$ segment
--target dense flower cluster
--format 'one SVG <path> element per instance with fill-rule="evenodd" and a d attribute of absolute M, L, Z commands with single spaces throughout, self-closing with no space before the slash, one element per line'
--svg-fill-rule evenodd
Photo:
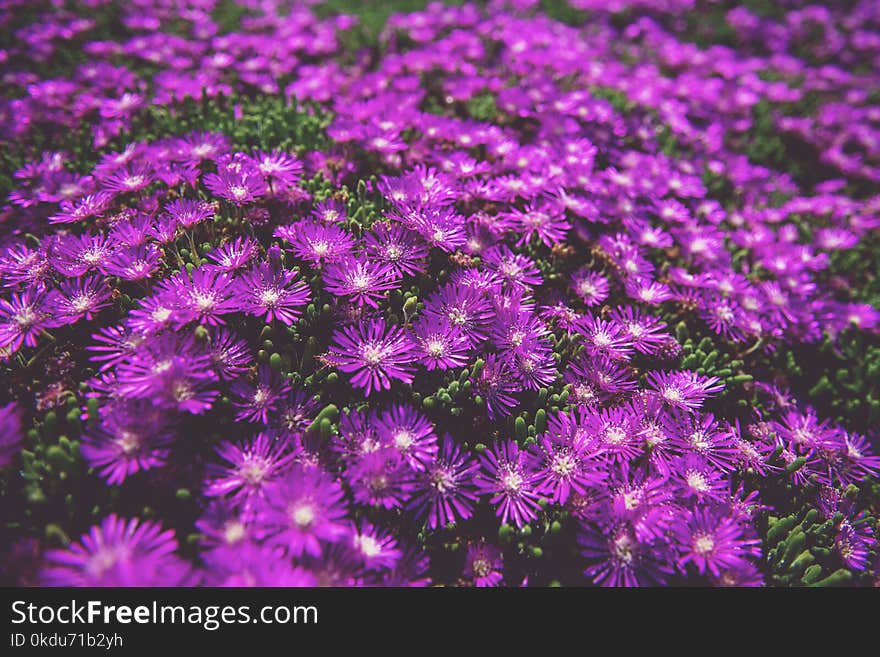
<path fill-rule="evenodd" d="M 320 18 L 309 3 L 237 2 L 243 14 L 231 28 L 216 17 L 226 3 L 90 0 L 77 10 L 50 11 L 50 3 L 6 2 L 0 13 L 15 42 L 5 51 L 0 137 L 11 144 L 81 130 L 94 154 L 41 150 L 7 173 L 14 183 L 0 219 L 0 371 L 14 400 L 0 407 L 0 466 L 42 467 L 57 488 L 78 477 L 90 484 L 71 491 L 72 516 L 41 512 L 67 546 L 45 545 L 31 558 L 36 582 L 52 585 L 368 585 L 667 584 L 758 585 L 771 582 L 774 564 L 811 566 L 815 553 L 776 548 L 794 497 L 829 537 L 822 567 L 864 575 L 876 568 L 876 521 L 857 490 L 880 474 L 876 426 L 855 432 L 789 392 L 784 372 L 769 366 L 784 350 L 854 333 L 877 340 L 880 311 L 846 289 L 850 283 L 832 269 L 833 258 L 878 234 L 880 197 L 864 190 L 880 180 L 880 143 L 876 68 L 846 67 L 880 58 L 880 21 L 866 0 L 845 13 L 811 5 L 764 19 L 741 7 L 722 14 L 739 47 L 688 43 L 682 33 L 698 2 L 571 2 L 584 24 L 555 21 L 526 0 L 445 7 L 390 17 L 376 52 L 349 50 L 353 17 Z M 321 141 L 285 145 L 243 135 L 246 108 L 266 95 L 304 106 L 300 121 L 327 117 Z M 759 164 L 744 151 L 760 120 L 814 152 L 817 180 Z M 226 125 L 183 127 L 188 98 L 231 109 Z M 8 467 L 6 492 L 44 503 L 47 491 Z M 67 70 L 59 57 L 75 40 L 87 57 Z M 152 135 L 149 117 L 163 116 L 180 131 Z M 115 32 L 90 16 L 96 11 L 122 22 Z M 616 9 L 631 9 L 622 28 Z"/>

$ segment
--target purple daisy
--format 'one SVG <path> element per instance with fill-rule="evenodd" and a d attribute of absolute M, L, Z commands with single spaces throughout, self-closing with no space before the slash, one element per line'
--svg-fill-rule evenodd
<path fill-rule="evenodd" d="M 97 271 L 106 274 L 106 266 L 110 263 L 112 254 L 119 247 L 110 241 L 109 236 L 84 234 L 79 236 L 69 235 L 55 238 L 51 243 L 49 250 L 49 259 L 53 267 L 61 274 L 72 277 L 81 276 L 90 271 Z"/>
<path fill-rule="evenodd" d="M 418 354 L 418 362 L 429 371 L 436 369 L 445 370 L 464 366 L 467 362 L 467 355 L 470 350 L 469 343 L 463 332 L 450 324 L 446 318 L 426 317 L 415 321 L 413 328 L 413 338 Z"/>
<path fill-rule="evenodd" d="M 109 302 L 112 292 L 101 277 L 92 275 L 78 279 L 64 281 L 59 286 L 59 294 L 55 297 L 51 314 L 63 317 L 66 322 L 72 322 L 81 319 L 91 320 L 100 310 L 109 306 Z"/>
<path fill-rule="evenodd" d="M 281 400 L 289 394 L 292 389 L 290 381 L 267 365 L 261 365 L 258 370 L 257 379 L 254 383 L 243 380 L 236 381 L 230 386 L 230 390 L 233 406 L 238 409 L 235 416 L 235 420 L 264 424 L 268 423 L 270 414 L 274 415 L 277 410 Z"/>
<path fill-rule="evenodd" d="M 327 360 L 343 372 L 353 374 L 350 381 L 353 386 L 364 389 L 367 396 L 373 391 L 390 390 L 392 378 L 410 384 L 413 379 L 413 362 L 416 356 L 412 341 L 399 326 L 388 328 L 384 321 L 377 319 L 363 321 L 354 326 L 348 326 L 334 333 Z"/>
<path fill-rule="evenodd" d="M 697 509 L 682 517 L 674 529 L 674 533 L 680 554 L 678 561 L 679 568 L 683 570 L 691 563 L 700 574 L 710 573 L 718 578 L 724 570 L 748 567 L 749 559 L 760 556 L 759 540 L 748 536 L 743 526 L 735 520 L 724 515 L 719 515 L 706 509 Z"/>
<path fill-rule="evenodd" d="M 536 490 L 547 497 L 551 503 L 565 504 L 573 493 L 583 495 L 588 488 L 602 482 L 606 475 L 600 464 L 593 459 L 595 453 L 591 445 L 592 441 L 577 432 L 565 432 L 541 436 L 532 449 L 539 463 L 537 470 Z"/>
<path fill-rule="evenodd" d="M 454 212 L 449 208 L 427 208 L 422 210 L 407 214 L 403 220 L 408 227 L 420 234 L 428 244 L 447 252 L 452 252 L 466 244 L 466 235 L 464 229 L 464 218 Z"/>
<path fill-rule="evenodd" d="M 480 290 L 452 284 L 448 284 L 429 297 L 426 303 L 424 312 L 425 316 L 448 321 L 452 327 L 461 330 L 471 346 L 476 347 L 486 339 L 488 329 L 493 317 L 493 312 L 489 301 Z"/>
<path fill-rule="evenodd" d="M 584 574 L 596 584 L 606 587 L 634 587 L 665 583 L 667 571 L 663 564 L 664 550 L 659 546 L 655 546 L 638 540 L 633 531 L 626 523 L 599 531 L 586 525 L 578 537 L 578 541 L 582 548 L 581 554 L 592 563 L 584 570 Z"/>
<path fill-rule="evenodd" d="M 121 248 L 113 253 L 110 260 L 103 268 L 108 275 L 115 276 L 127 281 L 143 281 L 152 277 L 159 269 L 163 255 L 161 251 L 152 244 L 143 244 L 135 246 Z"/>
<path fill-rule="evenodd" d="M 402 551 L 398 546 L 397 539 L 388 532 L 374 526 L 366 521 L 353 524 L 350 532 L 353 550 L 359 557 L 366 569 L 371 570 L 393 570 L 402 555 Z"/>
<path fill-rule="evenodd" d="M 221 379 L 228 380 L 236 379 L 249 370 L 253 359 L 249 345 L 236 334 L 222 327 L 214 330 L 207 349 L 211 363 Z"/>
<path fill-rule="evenodd" d="M 352 258 L 347 258 L 340 261 L 329 264 L 324 271 L 323 275 L 324 287 L 330 293 L 347 297 L 359 306 L 368 305 L 374 308 L 378 308 L 378 302 L 384 298 L 384 292 L 398 288 L 400 278 L 394 268 L 389 265 Z"/>
<path fill-rule="evenodd" d="M 381 441 L 397 450 L 406 460 L 409 467 L 415 470 L 424 470 L 426 464 L 432 461 L 438 450 L 437 439 L 432 423 L 423 415 L 409 405 L 395 404 L 389 410 L 381 412 L 377 415 L 375 422 L 375 429 Z"/>
<path fill-rule="evenodd" d="M 424 261 L 429 252 L 428 247 L 419 241 L 416 235 L 401 224 L 393 223 L 378 223 L 364 236 L 365 252 L 368 258 L 379 263 L 392 267 L 399 276 L 414 275 L 424 272 L 426 268 Z"/>
<path fill-rule="evenodd" d="M 75 202 L 65 200 L 60 203 L 60 211 L 47 219 L 50 224 L 64 224 L 75 223 L 87 219 L 102 215 L 107 208 L 112 199 L 112 195 L 106 192 L 96 192 L 98 193 L 85 195 Z"/>
<path fill-rule="evenodd" d="M 218 172 L 206 174 L 203 179 L 205 186 L 214 194 L 238 206 L 255 201 L 268 193 L 268 187 L 263 177 L 256 168 L 243 166 L 237 169 L 218 165 Z"/>
<path fill-rule="evenodd" d="M 648 373 L 647 378 L 650 388 L 655 391 L 659 398 L 670 406 L 688 411 L 694 411 L 700 408 L 705 400 L 710 394 L 718 392 L 724 389 L 724 384 L 716 377 L 705 377 L 688 369 L 674 372 L 663 372 L 657 371 Z"/>
<path fill-rule="evenodd" d="M 212 326 L 225 324 L 224 316 L 238 311 L 238 303 L 235 297 L 234 279 L 227 273 L 214 269 L 204 267 L 195 269 L 189 274 L 184 270 L 174 275 L 170 280 L 169 291 L 187 317 L 196 320 L 201 324 Z"/>
<path fill-rule="evenodd" d="M 226 496 L 235 504 L 247 505 L 253 498 L 262 496 L 269 484 L 283 476 L 295 457 L 295 453 L 291 451 L 289 443 L 270 434 L 262 432 L 245 442 L 236 444 L 226 440 L 214 449 L 225 464 L 209 464 L 206 471 L 207 477 L 203 493 L 208 497 Z"/>
<path fill-rule="evenodd" d="M 517 400 L 512 394 L 518 390 L 513 373 L 506 361 L 497 358 L 496 354 L 492 353 L 487 355 L 480 368 L 475 367 L 471 378 L 472 392 L 477 403 L 484 403 L 490 420 L 509 415 L 511 409 L 517 405 Z"/>
<path fill-rule="evenodd" d="M 129 477 L 139 472 L 165 466 L 170 452 L 169 446 L 176 436 L 164 411 L 146 402 L 136 401 L 119 401 L 102 411 L 99 422 L 93 429 L 90 425 L 84 433 L 80 450 L 87 463 L 93 468 L 111 485 L 120 485 Z"/>
<path fill-rule="evenodd" d="M 393 509 L 402 507 L 405 499 L 409 497 L 413 488 L 413 470 L 408 466 L 407 461 L 399 451 L 392 447 L 383 447 L 377 450 L 365 453 L 351 460 L 345 471 L 345 479 L 352 491 L 354 501 L 359 504 L 375 508 Z"/>
<path fill-rule="evenodd" d="M 608 281 L 605 277 L 598 273 L 587 269 L 581 269 L 572 276 L 570 287 L 586 306 L 592 306 L 600 304 L 608 297 L 609 289 Z"/>
<path fill-rule="evenodd" d="M 533 457 L 527 452 L 521 451 L 515 441 L 510 440 L 497 443 L 481 454 L 480 461 L 482 466 L 481 475 L 477 480 L 477 485 L 483 493 L 491 495 L 490 502 L 496 506 L 496 514 L 504 524 L 510 519 L 519 529 L 536 518 L 540 508 L 539 501 L 543 498 L 537 491 L 538 474 L 534 468 Z"/>
<path fill-rule="evenodd" d="M 321 224 L 309 221 L 304 221 L 290 225 L 278 227 L 274 232 L 274 236 L 289 241 L 291 249 L 296 256 L 319 267 L 322 263 L 334 262 L 349 257 L 354 249 L 354 238 L 352 234 L 333 224 Z"/>
<path fill-rule="evenodd" d="M 164 209 L 166 215 L 172 219 L 181 228 L 188 230 L 208 219 L 214 216 L 214 208 L 212 204 L 203 201 L 192 199 L 178 199 L 167 204 Z"/>
<path fill-rule="evenodd" d="M 271 189 L 275 189 L 277 185 L 284 187 L 292 186 L 298 181 L 303 169 L 302 163 L 289 153 L 277 150 L 269 152 L 258 150 L 253 157 L 253 161 L 257 169 Z"/>
<path fill-rule="evenodd" d="M 164 530 L 157 522 L 121 518 L 112 514 L 94 526 L 76 542 L 61 550 L 50 550 L 45 554 L 46 565 L 41 574 L 42 582 L 48 586 L 91 586 L 95 587 L 176 586 L 186 585 L 192 581 L 189 565 L 175 555 L 178 545 L 172 530 Z"/>
<path fill-rule="evenodd" d="M 310 288 L 302 281 L 297 279 L 297 272 L 286 270 L 281 266 L 279 254 L 275 253 L 270 248 L 269 262 L 263 263 L 238 277 L 234 285 L 234 292 L 239 310 L 247 314 L 260 317 L 267 323 L 277 320 L 288 326 L 292 325 L 301 314 L 301 308 L 309 302 L 311 295 Z M 273 250 L 279 251 L 276 245 Z"/>
<path fill-rule="evenodd" d="M 211 366 L 210 358 L 190 334 L 166 333 L 150 339 L 139 346 L 132 355 L 116 365 L 117 390 L 121 395 L 147 400 L 164 407 L 200 415 L 210 409 L 218 393 L 211 387 L 218 377 Z"/>
<path fill-rule="evenodd" d="M 21 293 L 13 292 L 8 299 L 0 299 L 0 348 L 7 348 L 12 354 L 23 346 L 32 347 L 37 346 L 37 338 L 46 329 L 56 327 L 64 323 L 69 323 L 67 319 L 55 317 L 51 314 L 60 300 L 58 291 L 30 288 Z"/>
<path fill-rule="evenodd" d="M 503 280 L 515 287 L 522 287 L 540 285 L 543 281 L 543 277 L 533 261 L 526 256 L 514 253 L 510 248 L 503 244 L 500 244 L 487 249 L 483 257 L 484 265 L 492 271 L 496 272 Z"/>
<path fill-rule="evenodd" d="M 443 438 L 441 451 L 434 460 L 426 464 L 416 481 L 416 491 L 409 501 L 408 508 L 414 509 L 418 518 L 426 518 L 428 526 L 432 529 L 442 528 L 452 523 L 469 518 L 478 499 L 475 487 L 475 478 L 480 465 L 468 457 L 447 433 Z"/>
<path fill-rule="evenodd" d="M 248 236 L 239 236 L 233 241 L 228 241 L 217 248 L 212 250 L 207 253 L 207 257 L 214 262 L 216 267 L 225 272 L 233 272 L 246 266 L 255 255 L 257 244 L 253 239 Z"/>
<path fill-rule="evenodd" d="M 333 478 L 318 467 L 304 467 L 295 463 L 284 479 L 267 487 L 264 500 L 256 510 L 256 523 L 262 535 L 273 545 L 284 547 L 291 556 L 298 557 L 304 554 L 320 557 L 322 553 L 322 543 L 335 543 L 350 533 L 346 521 L 346 509 L 343 490 Z"/>
<path fill-rule="evenodd" d="M 503 568 L 504 564 L 502 551 L 495 546 L 481 542 L 469 544 L 466 552 L 463 576 L 467 582 L 477 587 L 496 587 L 501 585 L 503 581 Z"/>

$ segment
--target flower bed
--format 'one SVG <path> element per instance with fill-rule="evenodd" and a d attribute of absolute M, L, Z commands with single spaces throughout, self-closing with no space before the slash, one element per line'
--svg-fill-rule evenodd
<path fill-rule="evenodd" d="M 216 0 L 57 3 L 14 0 L 0 8 L 3 75 L 0 130 L 0 449 L 3 583 L 51 585 L 395 585 L 869 585 L 878 581 L 880 330 L 880 99 L 877 95 L 880 23 L 871 1 L 837 4 L 671 1 L 490 2 L 483 5 L 397 2 L 400 14 L 355 3 L 283 3 Z"/>

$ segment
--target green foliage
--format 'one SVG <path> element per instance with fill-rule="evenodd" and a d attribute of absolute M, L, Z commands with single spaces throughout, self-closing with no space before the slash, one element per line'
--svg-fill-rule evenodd
<path fill-rule="evenodd" d="M 483 93 L 470 98 L 467 102 L 467 111 L 472 118 L 482 121 L 492 121 L 496 119 L 498 115 L 498 110 L 494 96 L 490 93 Z"/>

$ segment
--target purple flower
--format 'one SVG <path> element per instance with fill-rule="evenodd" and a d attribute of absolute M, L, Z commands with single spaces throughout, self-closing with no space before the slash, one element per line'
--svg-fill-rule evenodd
<path fill-rule="evenodd" d="M 546 434 L 539 438 L 532 450 L 538 460 L 536 491 L 547 496 L 549 502 L 565 504 L 573 493 L 584 495 L 587 488 L 602 482 L 606 474 L 594 458 L 595 454 L 592 448 L 592 443 L 582 432 L 567 432 Z"/>
<path fill-rule="evenodd" d="M 877 546 L 877 541 L 873 535 L 873 531 L 868 521 L 864 516 L 853 520 L 846 518 L 841 522 L 834 540 L 834 548 L 847 568 L 860 572 L 867 570 L 869 555 Z"/>
<path fill-rule="evenodd" d="M 90 357 L 90 361 L 102 363 L 100 370 L 104 371 L 126 361 L 136 353 L 138 349 L 146 340 L 146 336 L 133 331 L 129 326 L 110 326 L 102 328 L 96 333 L 92 335 L 92 339 L 99 344 L 89 345 L 86 349 L 94 354 Z"/>
<path fill-rule="evenodd" d="M 441 452 L 424 467 L 417 477 L 415 493 L 410 500 L 408 507 L 414 509 L 418 518 L 426 517 L 428 526 L 432 529 L 442 528 L 451 523 L 469 518 L 478 499 L 475 488 L 475 476 L 479 469 L 479 465 L 476 461 L 470 460 L 448 434 L 443 437 Z"/>
<path fill-rule="evenodd" d="M 843 433 L 842 438 L 836 446 L 828 451 L 827 458 L 836 477 L 844 485 L 864 481 L 870 477 L 880 477 L 880 456 L 872 454 L 871 444 L 865 436 L 852 433 Z"/>
<path fill-rule="evenodd" d="M 127 281 L 141 281 L 151 278 L 160 267 L 162 254 L 153 244 L 142 244 L 135 246 L 121 248 L 113 253 L 110 260 L 102 269 L 109 275 L 116 276 Z"/>
<path fill-rule="evenodd" d="M 609 315 L 611 319 L 621 326 L 625 333 L 627 341 L 631 343 L 635 350 L 644 354 L 655 355 L 674 338 L 669 334 L 663 331 L 667 325 L 657 318 L 644 314 L 638 309 L 631 306 L 615 308 Z"/>
<path fill-rule="evenodd" d="M 79 279 L 63 281 L 59 287 L 59 293 L 55 298 L 51 314 L 65 318 L 65 322 L 73 322 L 83 318 L 91 320 L 98 311 L 110 305 L 111 290 L 99 276 L 87 276 Z"/>
<path fill-rule="evenodd" d="M 726 472 L 733 470 L 735 462 L 739 455 L 734 434 L 730 429 L 721 427 L 712 414 L 689 414 L 674 411 L 667 415 L 667 427 L 672 438 L 671 443 L 678 450 L 695 454 L 703 458 L 712 465 Z"/>
<path fill-rule="evenodd" d="M 638 540 L 633 531 L 626 523 L 599 531 L 586 525 L 578 537 L 578 541 L 582 548 L 581 554 L 592 563 L 584 570 L 584 574 L 597 584 L 607 587 L 633 587 L 665 583 L 667 569 L 663 565 L 664 550 L 658 546 Z"/>
<path fill-rule="evenodd" d="M 139 300 L 139 306 L 131 310 L 126 321 L 126 326 L 137 333 L 145 336 L 159 333 L 171 327 L 176 323 L 181 323 L 180 313 L 174 299 L 169 299 L 169 295 L 160 293 L 158 296 L 146 297 Z"/>
<path fill-rule="evenodd" d="M 402 555 L 402 550 L 397 547 L 397 539 L 389 533 L 378 528 L 365 521 L 352 525 L 350 533 L 354 552 L 358 555 L 367 570 L 393 570 Z"/>
<path fill-rule="evenodd" d="M 174 554 L 178 546 L 172 530 L 165 530 L 156 522 L 121 518 L 111 514 L 98 525 L 94 526 L 76 542 L 62 550 L 51 550 L 46 553 L 46 566 L 42 572 L 42 582 L 48 586 L 91 586 L 95 587 L 180 586 L 191 582 L 190 567 Z"/>
<path fill-rule="evenodd" d="M 168 418 L 162 410 L 144 402 L 137 401 L 116 402 L 107 409 L 103 409 L 98 426 L 85 431 L 80 449 L 89 466 L 97 469 L 100 475 L 111 485 L 120 485 L 129 477 L 139 472 L 165 466 L 170 452 L 169 447 L 175 436 Z"/>
<path fill-rule="evenodd" d="M 190 199 L 179 199 L 167 204 L 164 209 L 168 216 L 174 220 L 181 228 L 188 230 L 209 218 L 214 217 L 214 207 L 209 203 L 202 201 Z"/>
<path fill-rule="evenodd" d="M 195 526 L 200 534 L 201 557 L 211 572 L 208 584 L 211 585 L 211 578 L 224 576 L 231 570 L 236 569 L 243 550 L 256 543 L 253 526 L 251 519 L 252 514 L 230 504 L 225 500 L 215 500 L 208 505 L 203 515 L 196 521 Z"/>
<path fill-rule="evenodd" d="M 234 291 L 239 310 L 247 314 L 261 317 L 268 323 L 277 320 L 288 326 L 293 324 L 301 313 L 300 308 L 309 302 L 311 294 L 307 285 L 297 278 L 297 273 L 283 269 L 279 261 L 274 261 L 270 252 L 270 261 L 240 275 L 235 282 Z"/>
<path fill-rule="evenodd" d="M 544 340 L 540 340 L 532 337 L 525 337 L 520 344 L 511 351 L 504 354 L 505 360 L 509 363 L 511 371 L 515 377 L 526 389 L 537 390 L 550 385 L 556 380 L 558 374 L 556 364 L 551 346 Z"/>
<path fill-rule="evenodd" d="M 714 467 L 705 459 L 693 454 L 689 454 L 676 460 L 671 463 L 671 478 L 677 485 L 678 495 L 683 499 L 694 498 L 702 503 L 710 500 L 723 501 L 728 493 L 728 482 L 722 477 L 722 473 Z"/>
<path fill-rule="evenodd" d="M 378 308 L 378 302 L 382 300 L 385 292 L 399 287 L 399 276 L 391 266 L 383 264 L 351 258 L 329 264 L 323 273 L 324 287 L 331 294 L 344 296 L 348 297 L 359 306 L 368 305 L 374 308 Z"/>
<path fill-rule="evenodd" d="M 248 344 L 234 333 L 222 327 L 215 330 L 208 346 L 208 354 L 211 362 L 221 379 L 229 380 L 237 378 L 249 370 L 253 359 Z"/>
<path fill-rule="evenodd" d="M 461 329 L 451 326 L 448 320 L 434 317 L 426 317 L 415 322 L 413 328 L 413 338 L 418 354 L 418 362 L 424 366 L 429 371 L 436 369 L 445 370 L 464 366 L 467 362 L 467 355 L 469 351 L 469 343 Z"/>
<path fill-rule="evenodd" d="M 475 289 L 452 284 L 447 284 L 436 293 L 431 295 L 426 303 L 424 312 L 426 316 L 448 321 L 451 327 L 458 329 L 463 333 L 471 346 L 475 347 L 486 339 L 488 327 L 493 317 L 493 313 L 489 302 L 481 291 Z"/>
<path fill-rule="evenodd" d="M 315 204 L 311 215 L 318 223 L 330 225 L 331 224 L 341 224 L 345 222 L 347 218 L 346 209 L 344 203 L 337 199 L 331 197 Z"/>
<path fill-rule="evenodd" d="M 345 478 L 352 491 L 355 502 L 367 506 L 388 509 L 399 508 L 409 496 L 413 487 L 413 471 L 408 465 L 406 460 L 398 450 L 392 447 L 385 447 L 362 454 L 351 462 L 345 472 Z"/>
<path fill-rule="evenodd" d="M 495 272 L 505 281 L 515 287 L 522 287 L 540 285 L 543 281 L 541 273 L 532 260 L 526 256 L 514 253 L 510 248 L 503 244 L 499 244 L 488 249 L 483 256 L 483 261 L 486 267 Z"/>
<path fill-rule="evenodd" d="M 317 585 L 317 579 L 312 573 L 291 563 L 290 559 L 285 557 L 282 549 L 269 546 L 261 546 L 246 544 L 234 552 L 223 564 L 222 577 L 210 584 L 214 586 L 239 588 L 243 587 L 284 588 L 312 587 Z"/>
<path fill-rule="evenodd" d="M 269 415 L 277 411 L 280 402 L 291 390 L 291 384 L 287 379 L 266 365 L 261 365 L 258 371 L 257 381 L 253 384 L 243 380 L 237 381 L 231 385 L 230 390 L 233 399 L 232 403 L 238 410 L 235 416 L 235 420 L 264 424 L 268 423 Z"/>
<path fill-rule="evenodd" d="M 208 464 L 207 479 L 203 493 L 208 497 L 227 496 L 236 504 L 246 504 L 253 498 L 263 495 L 268 485 L 282 477 L 292 462 L 295 453 L 290 451 L 290 445 L 286 440 L 261 432 L 246 442 L 237 444 L 225 440 L 215 450 L 226 465 Z"/>
<path fill-rule="evenodd" d="M 520 237 L 517 242 L 517 246 L 524 246 L 534 235 L 545 245 L 551 247 L 564 241 L 567 231 L 571 228 L 571 224 L 565 219 L 564 211 L 547 203 L 543 203 L 536 206 L 528 205 L 523 211 L 513 210 L 510 215 L 517 227 Z"/>
<path fill-rule="evenodd" d="M 177 273 L 170 280 L 169 289 L 181 310 L 188 316 L 202 324 L 214 326 L 226 323 L 222 316 L 238 311 L 238 305 L 235 297 L 234 279 L 224 272 L 206 267 L 194 269 L 189 275 L 185 270 Z"/>
<path fill-rule="evenodd" d="M 273 233 L 275 237 L 286 239 L 291 244 L 291 249 L 296 256 L 313 264 L 318 267 L 323 263 L 339 261 L 350 256 L 354 246 L 354 239 L 352 235 L 338 226 L 331 224 L 321 224 L 308 221 L 303 221 L 290 225 L 278 227 Z"/>
<path fill-rule="evenodd" d="M 257 510 L 257 525 L 270 544 L 284 547 L 292 557 L 298 557 L 306 553 L 319 558 L 322 552 L 322 543 L 335 543 L 348 534 L 343 490 L 339 484 L 318 467 L 306 467 L 294 464 L 284 479 L 267 487 L 264 501 Z"/>
<path fill-rule="evenodd" d="M 532 456 L 527 452 L 521 451 L 515 442 L 511 440 L 497 443 L 481 455 L 480 459 L 482 467 L 481 476 L 476 482 L 482 492 L 491 495 L 490 502 L 497 506 L 496 513 L 504 524 L 510 519 L 519 529 L 536 518 L 540 508 L 539 501 L 543 498 L 537 491 L 537 483 L 539 476 L 535 470 Z"/>
<path fill-rule="evenodd" d="M 392 267 L 399 276 L 414 275 L 426 271 L 424 260 L 430 251 L 423 243 L 419 242 L 417 236 L 405 227 L 396 223 L 378 223 L 364 236 L 365 252 L 368 258 L 382 264 Z"/>
<path fill-rule="evenodd" d="M 224 135 L 216 133 L 200 132 L 194 132 L 176 141 L 174 151 L 177 158 L 186 162 L 191 162 L 197 164 L 206 159 L 215 159 L 230 149 L 229 139 Z"/>
<path fill-rule="evenodd" d="M 572 278 L 570 287 L 586 306 L 592 306 L 600 304 L 608 297 L 609 287 L 607 279 L 596 272 L 591 271 L 587 269 L 582 269 L 575 273 Z"/>
<path fill-rule="evenodd" d="M 724 389 L 724 384 L 716 377 L 705 377 L 689 370 L 684 370 L 675 372 L 650 372 L 647 377 L 650 388 L 655 391 L 659 398 L 670 406 L 688 411 L 694 411 L 700 408 L 705 400 L 710 394 L 718 392 Z"/>
<path fill-rule="evenodd" d="M 218 165 L 218 173 L 210 173 L 205 175 L 203 180 L 206 187 L 214 194 L 239 206 L 252 202 L 268 193 L 268 188 L 263 177 L 255 167 L 243 166 L 237 169 Z"/>
<path fill-rule="evenodd" d="M 466 235 L 464 231 L 464 219 L 449 208 L 428 208 L 423 210 L 410 213 L 403 220 L 408 227 L 420 234 L 425 241 L 432 246 L 447 252 L 452 252 L 464 245 L 466 241 Z"/>
<path fill-rule="evenodd" d="M 492 545 L 480 542 L 469 544 L 466 552 L 463 576 L 467 582 L 477 587 L 497 587 L 503 583 L 503 555 L 500 549 Z"/>
<path fill-rule="evenodd" d="M 270 187 L 274 187 L 275 183 L 288 187 L 294 184 L 298 181 L 303 168 L 302 163 L 290 154 L 277 150 L 269 152 L 258 150 L 253 157 L 254 164 Z"/>
<path fill-rule="evenodd" d="M 145 163 L 140 164 L 125 166 L 116 171 L 101 181 L 103 189 L 112 192 L 124 193 L 131 192 L 136 192 L 144 189 L 152 183 L 154 179 L 154 173 L 149 165 Z"/>
<path fill-rule="evenodd" d="M 612 320 L 606 320 L 587 315 L 583 317 L 579 325 L 585 348 L 588 354 L 594 357 L 604 356 L 613 360 L 629 360 L 632 350 L 632 343 L 628 338 L 623 327 Z"/>
<path fill-rule="evenodd" d="M 121 395 L 151 401 L 156 404 L 188 413 L 201 414 L 210 409 L 218 393 L 211 386 L 218 378 L 211 367 L 210 358 L 189 334 L 163 334 L 147 341 L 129 357 L 119 363 L 116 368 L 117 388 Z"/>
<path fill-rule="evenodd" d="M 432 461 L 437 452 L 437 438 L 432 424 L 426 417 L 408 405 L 396 404 L 389 409 L 378 414 L 375 423 L 376 432 L 382 442 L 396 449 L 406 460 L 410 468 L 417 470 L 424 470 L 426 464 Z"/>
<path fill-rule="evenodd" d="M 246 266 L 255 254 L 257 243 L 251 238 L 247 236 L 240 236 L 233 241 L 229 241 L 219 247 L 208 252 L 207 257 L 213 261 L 220 270 L 227 272 L 233 272 Z"/>
<path fill-rule="evenodd" d="M 512 395 L 518 388 L 515 382 L 513 373 L 506 361 L 500 359 L 493 353 L 487 355 L 481 367 L 475 367 L 471 376 L 472 392 L 478 404 L 480 400 L 486 405 L 487 414 L 490 420 L 510 415 L 510 409 L 516 406 L 517 401 Z"/>
<path fill-rule="evenodd" d="M 367 397 L 374 390 L 390 390 L 392 378 L 411 384 L 413 377 L 413 368 L 411 364 L 416 358 L 412 340 L 398 327 L 388 328 L 382 320 L 375 319 L 363 321 L 354 326 L 348 326 L 334 333 L 327 360 L 343 372 L 354 374 L 349 381 L 353 386 L 364 389 Z"/>
<path fill-rule="evenodd" d="M 637 428 L 636 417 L 626 406 L 620 407 L 607 407 L 586 416 L 586 429 L 596 442 L 596 446 L 604 458 L 618 463 L 635 459 L 642 451 L 642 446 L 637 436 Z"/>
<path fill-rule="evenodd" d="M 724 515 L 719 515 L 706 509 L 697 509 L 682 517 L 674 530 L 680 556 L 677 563 L 680 569 L 685 570 L 686 566 L 693 565 L 700 574 L 708 572 L 717 577 L 725 570 L 744 568 L 748 567 L 749 559 L 760 556 L 759 541 L 755 538 L 748 537 L 742 525 L 735 520 Z"/>
<path fill-rule="evenodd" d="M 69 321 L 51 315 L 61 296 L 55 291 L 30 288 L 22 293 L 14 292 L 9 299 L 0 299 L 0 348 L 6 348 L 13 353 L 23 346 L 32 347 L 37 346 L 37 338 L 46 329 L 56 327 Z"/>
<path fill-rule="evenodd" d="M 49 258 L 52 265 L 58 272 L 66 276 L 81 276 L 90 271 L 98 271 L 106 274 L 106 267 L 110 263 L 112 254 L 118 247 L 110 241 L 108 236 L 84 234 L 80 236 L 68 235 L 54 239 L 51 244 L 49 251 Z"/>
<path fill-rule="evenodd" d="M 48 222 L 52 224 L 65 224 L 74 223 L 97 216 L 102 215 L 112 199 L 112 195 L 106 192 L 96 192 L 98 193 L 85 195 L 75 202 L 65 200 L 60 203 L 60 212 L 48 218 Z"/>

